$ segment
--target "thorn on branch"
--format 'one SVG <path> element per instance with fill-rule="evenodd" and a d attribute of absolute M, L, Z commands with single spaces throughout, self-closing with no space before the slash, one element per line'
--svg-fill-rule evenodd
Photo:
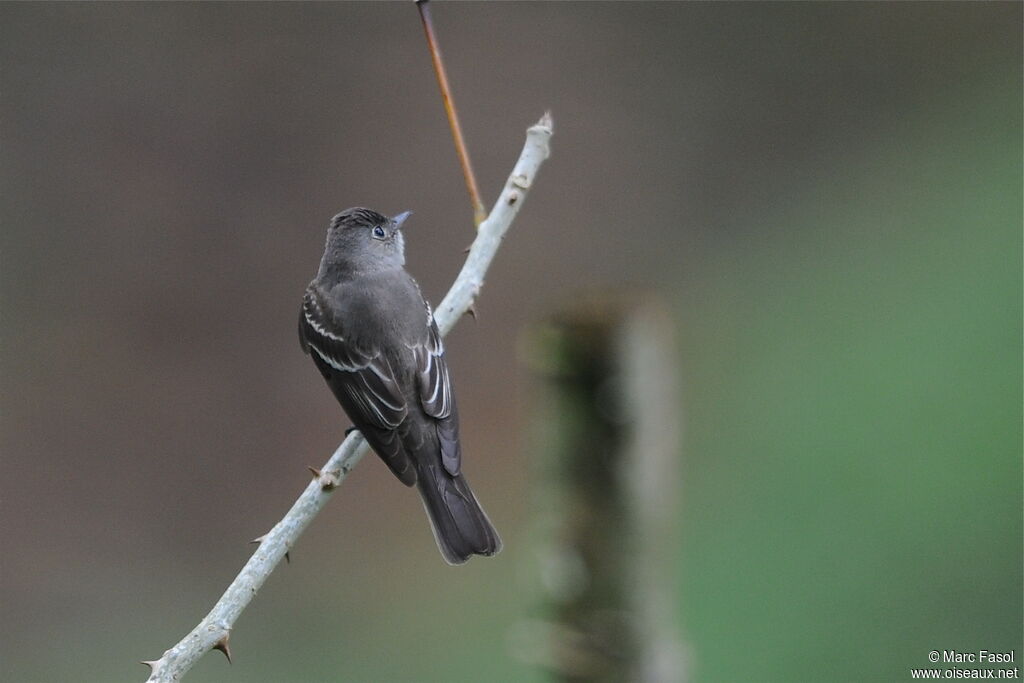
<path fill-rule="evenodd" d="M 477 313 L 476 309 L 475 304 L 472 304 L 467 308 L 466 313 L 469 314 L 476 322 L 477 318 Z"/>
<path fill-rule="evenodd" d="M 229 645 L 229 634 L 225 634 L 214 644 L 213 649 L 221 651 L 225 656 L 229 664 L 233 663 Z"/>
<path fill-rule="evenodd" d="M 254 539 L 250 541 L 250 544 L 259 544 L 263 542 L 270 533 L 268 533 Z M 286 563 L 290 564 L 290 551 L 286 551 L 285 556 Z"/>
<path fill-rule="evenodd" d="M 140 663 L 149 667 L 153 671 L 155 671 L 158 664 L 160 660 L 142 660 Z"/>

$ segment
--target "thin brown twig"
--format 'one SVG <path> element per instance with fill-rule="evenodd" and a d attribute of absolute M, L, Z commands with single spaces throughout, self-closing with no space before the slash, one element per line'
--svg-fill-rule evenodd
<path fill-rule="evenodd" d="M 429 6 L 429 0 L 415 0 L 423 24 L 429 49 L 442 98 L 451 129 L 455 145 L 474 213 L 474 225 L 479 226 L 488 215 L 481 199 L 467 149 L 463 137 L 454 102 L 449 85 L 441 54 L 434 31 Z"/>

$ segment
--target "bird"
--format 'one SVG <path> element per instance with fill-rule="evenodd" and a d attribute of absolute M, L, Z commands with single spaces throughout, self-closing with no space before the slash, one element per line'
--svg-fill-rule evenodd
<path fill-rule="evenodd" d="M 458 412 L 445 352 L 431 306 L 426 302 L 416 281 L 405 269 L 403 226 L 412 213 L 408 211 L 389 217 L 367 208 L 355 207 L 340 212 L 331 219 L 318 272 L 304 292 L 299 319 L 299 337 L 302 350 L 309 355 L 346 414 L 390 471 L 405 485 L 417 487 L 442 557 L 448 564 L 461 565 L 474 555 L 492 556 L 502 548 L 500 537 L 473 493 L 463 471 Z"/>

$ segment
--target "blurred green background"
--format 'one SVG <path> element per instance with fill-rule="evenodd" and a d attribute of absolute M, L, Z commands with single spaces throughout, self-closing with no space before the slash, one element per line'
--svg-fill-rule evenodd
<path fill-rule="evenodd" d="M 678 314 L 685 425 L 678 548 L 678 604 L 694 681 L 904 681 L 937 650 L 1022 650 L 1022 7 L 1020 3 L 514 4 L 436 3 L 433 11 L 483 192 L 493 199 L 521 146 L 524 129 L 549 107 L 556 117 L 554 151 L 489 275 L 477 322 L 464 321 L 447 344 L 461 404 L 467 470 L 506 543 L 501 556 L 453 570 L 440 562 L 417 500 L 370 458 L 359 466 L 240 620 L 233 635 L 234 665 L 206 656 L 189 681 L 535 681 L 544 677 L 510 654 L 509 629 L 536 610 L 528 422 L 538 382 L 517 359 L 516 335 L 584 290 L 638 285 L 659 289 Z M 6 4 L 0 5 L 0 132 L 2 143 L 2 523 L 0 679 L 16 682 L 143 680 L 139 660 L 156 658 L 204 614 L 252 551 L 246 543 L 275 523 L 341 437 L 347 424 L 294 337 L 301 291 L 315 272 L 328 218 L 348 205 L 416 211 L 408 231 L 409 268 L 436 302 L 456 272 L 472 235 L 469 211 L 413 4 Z"/>

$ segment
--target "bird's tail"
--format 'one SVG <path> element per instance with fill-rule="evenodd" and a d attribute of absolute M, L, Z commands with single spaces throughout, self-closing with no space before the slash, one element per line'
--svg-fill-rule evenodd
<path fill-rule="evenodd" d="M 417 485 L 438 546 L 446 562 L 453 565 L 463 564 L 474 554 L 488 556 L 496 554 L 502 547 L 501 540 L 484 511 L 480 506 L 463 475 L 451 476 L 440 463 L 417 463 Z"/>

